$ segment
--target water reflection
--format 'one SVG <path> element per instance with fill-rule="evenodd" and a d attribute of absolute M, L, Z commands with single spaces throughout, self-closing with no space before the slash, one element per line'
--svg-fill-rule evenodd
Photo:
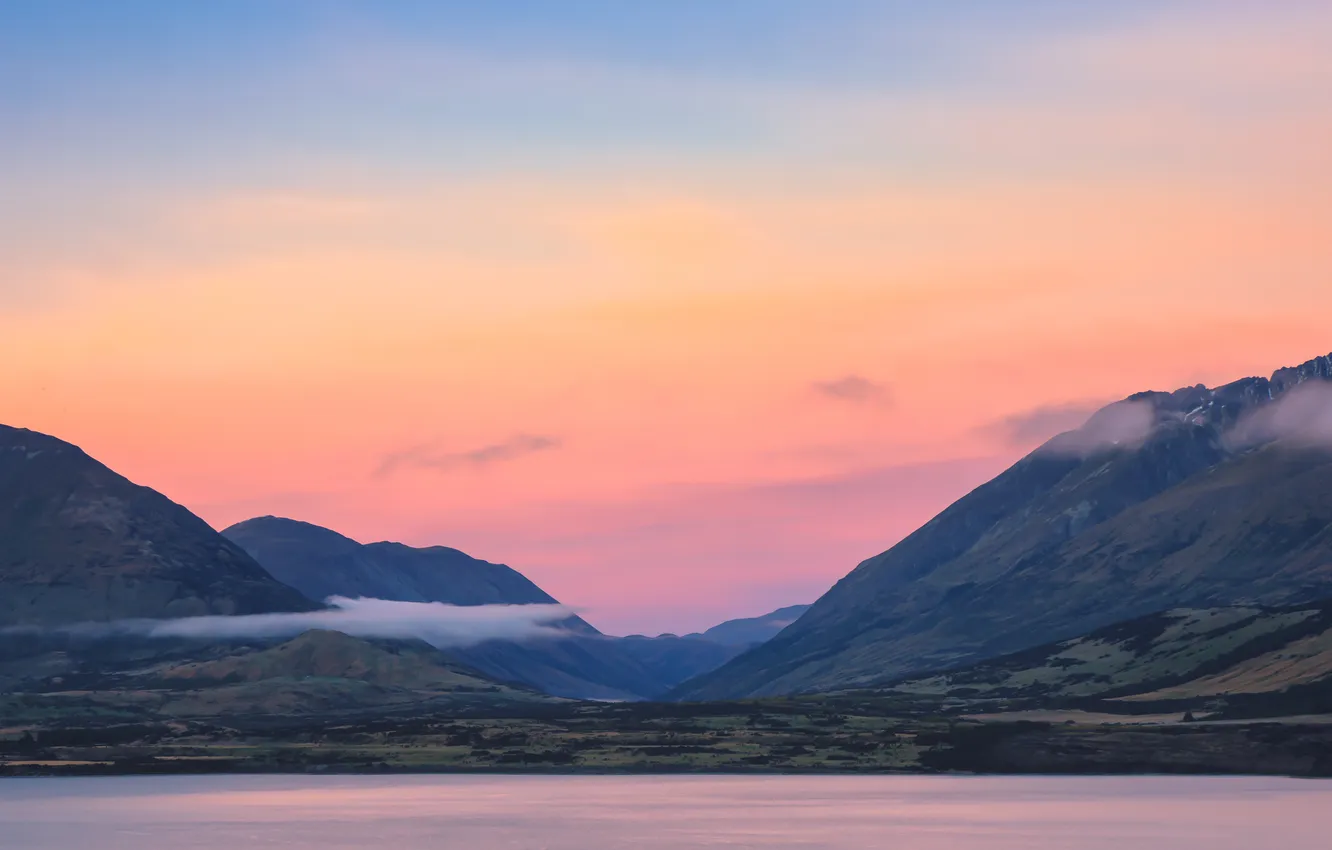
<path fill-rule="evenodd" d="M 899 850 L 1101 850 L 1131 848 L 1246 850 L 1276 842 L 1285 850 L 1325 850 L 1332 830 L 1332 784 L 1286 779 L 1206 778 L 739 777 L 226 777 L 0 780 L 0 847 L 45 850 L 92 847 L 143 850 L 267 848 L 332 848 L 578 850 L 699 847 L 846 850 L 883 847 Z"/>

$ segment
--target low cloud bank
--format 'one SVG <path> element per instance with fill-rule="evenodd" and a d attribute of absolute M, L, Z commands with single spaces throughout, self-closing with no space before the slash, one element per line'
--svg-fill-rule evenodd
<path fill-rule="evenodd" d="M 1010 415 L 980 428 L 980 433 L 1002 440 L 1006 445 L 1016 448 L 1028 448 L 1048 441 L 1052 436 L 1075 430 L 1083 426 L 1093 414 L 1106 405 L 1105 401 L 1090 402 L 1074 402 L 1041 406 Z"/>
<path fill-rule="evenodd" d="M 554 624 L 573 616 L 575 612 L 565 605 L 550 604 L 454 606 L 442 603 L 419 603 L 366 598 L 329 597 L 330 611 L 223 616 L 215 615 L 168 619 L 133 619 L 59 627 L 59 631 L 87 637 L 130 635 L 156 638 L 286 638 L 313 629 L 332 630 L 359 637 L 421 639 L 437 647 L 461 647 L 492 640 L 520 641 L 564 636 L 569 633 Z"/>
<path fill-rule="evenodd" d="M 1084 457 L 1112 447 L 1135 448 L 1145 442 L 1151 434 L 1156 424 L 1156 409 L 1150 401 L 1120 401 L 1107 406 L 1097 411 L 1079 428 L 1057 435 L 1042 446 L 1039 450 L 1044 453 L 1066 456 Z"/>
<path fill-rule="evenodd" d="M 1332 384 L 1320 381 L 1310 381 L 1292 388 L 1271 403 L 1255 410 L 1240 419 L 1224 438 L 1231 449 L 1242 449 L 1280 440 L 1302 445 L 1332 447 Z"/>

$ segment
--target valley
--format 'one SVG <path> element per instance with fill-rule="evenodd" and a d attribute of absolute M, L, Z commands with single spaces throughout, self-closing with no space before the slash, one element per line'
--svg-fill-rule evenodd
<path fill-rule="evenodd" d="M 1042 446 L 883 553 L 864 562 L 817 600 L 685 635 L 607 636 L 514 569 L 446 547 L 362 542 L 306 522 L 266 515 L 218 532 L 169 498 L 122 477 L 67 442 L 26 430 L 0 427 L 0 774 L 208 771 L 383 771 L 1180 772 L 1332 774 L 1332 448 L 1319 429 L 1332 420 L 1332 355 L 1263 378 L 1130 396 Z M 277 627 L 314 614 L 348 616 L 354 635 L 323 624 Z"/>

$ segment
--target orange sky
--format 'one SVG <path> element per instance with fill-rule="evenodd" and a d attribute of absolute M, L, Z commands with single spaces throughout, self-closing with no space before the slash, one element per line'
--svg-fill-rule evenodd
<path fill-rule="evenodd" d="M 175 124 L 166 94 L 139 113 L 104 117 L 73 96 L 60 108 L 115 137 L 123 123 L 151 120 L 198 157 L 154 163 L 123 151 L 71 165 L 30 140 L 9 157 L 19 192 L 0 202 L 0 271 L 0 421 L 57 434 L 220 526 L 268 512 L 325 524 L 359 539 L 449 545 L 512 565 L 610 631 L 685 630 L 813 598 L 862 558 L 875 554 L 1033 445 L 1006 437 L 1001 423 L 1087 407 L 1131 392 L 1266 373 L 1332 350 L 1332 39 L 1316 6 L 1255 21 L 1243 3 L 1220 15 L 1181 11 L 1069 32 L 1041 32 L 993 48 L 999 74 L 945 90 L 908 88 L 870 74 L 850 86 L 685 78 L 672 68 L 622 76 L 599 64 L 576 65 L 551 96 L 614 104 L 641 94 L 666 115 L 740 111 L 770 134 L 715 148 L 667 132 L 652 151 L 617 146 L 610 130 L 573 166 L 536 139 L 520 162 L 495 155 L 466 170 L 355 147 L 299 156 L 276 129 L 261 146 L 210 150 L 204 126 Z M 549 77 L 498 57 L 476 70 L 508 68 L 491 108 L 521 114 Z M 375 92 L 408 85 L 376 59 Z M 247 157 L 272 166 L 234 177 L 226 167 Z M 563 125 L 540 128 L 546 143 L 577 134 Z"/>

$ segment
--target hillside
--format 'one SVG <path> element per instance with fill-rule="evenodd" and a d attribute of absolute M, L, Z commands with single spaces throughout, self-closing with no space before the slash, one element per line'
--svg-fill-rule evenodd
<path fill-rule="evenodd" d="M 129 663 L 122 648 L 120 664 L 90 663 L 86 651 L 72 653 L 84 661 L 48 671 L 60 675 L 29 675 L 0 689 L 21 696 L 24 706 L 37 707 L 39 718 L 118 717 L 124 719 L 219 718 L 319 716 L 325 718 L 396 711 L 493 709 L 516 704 L 553 702 L 550 698 L 532 691 L 497 683 L 453 661 L 426 644 L 415 641 L 370 641 L 331 631 L 312 630 L 279 644 L 231 645 L 216 643 L 161 647 L 150 656 Z"/>
<path fill-rule="evenodd" d="M 1332 684 L 1332 600 L 1285 608 L 1239 606 L 1205 609 L 1176 609 L 1118 623 L 1079 637 L 1025 650 L 952 671 L 897 682 L 878 692 L 968 704 L 1000 702 L 1035 707 L 1086 704 L 1094 698 L 1102 709 L 1120 701 L 1122 710 L 1132 710 L 1132 703 L 1194 701 L 1200 707 L 1209 701 L 1262 694 L 1276 695 L 1326 682 Z"/>
<path fill-rule="evenodd" d="M 676 689 L 674 697 L 695 700 L 865 687 L 921 672 L 957 667 L 1172 607 L 1210 607 L 1240 604 L 1287 605 L 1332 595 L 1332 451 L 1298 427 L 1314 421 L 1323 411 L 1309 408 L 1310 386 L 1324 390 L 1332 376 L 1332 355 L 1262 378 L 1245 379 L 1219 388 L 1191 387 L 1171 393 L 1141 393 L 1105 410 L 1076 432 L 1059 436 L 963 498 L 891 549 L 862 563 L 773 640 Z M 1116 421 L 1141 410 L 1148 419 L 1137 439 L 1120 440 Z"/>
<path fill-rule="evenodd" d="M 309 610 L 319 606 L 273 578 L 246 553 L 181 506 L 154 491 L 130 482 L 69 443 L 32 431 L 0 425 L 0 625 L 40 625 L 137 617 L 165 618 L 208 614 L 238 614 Z"/>

